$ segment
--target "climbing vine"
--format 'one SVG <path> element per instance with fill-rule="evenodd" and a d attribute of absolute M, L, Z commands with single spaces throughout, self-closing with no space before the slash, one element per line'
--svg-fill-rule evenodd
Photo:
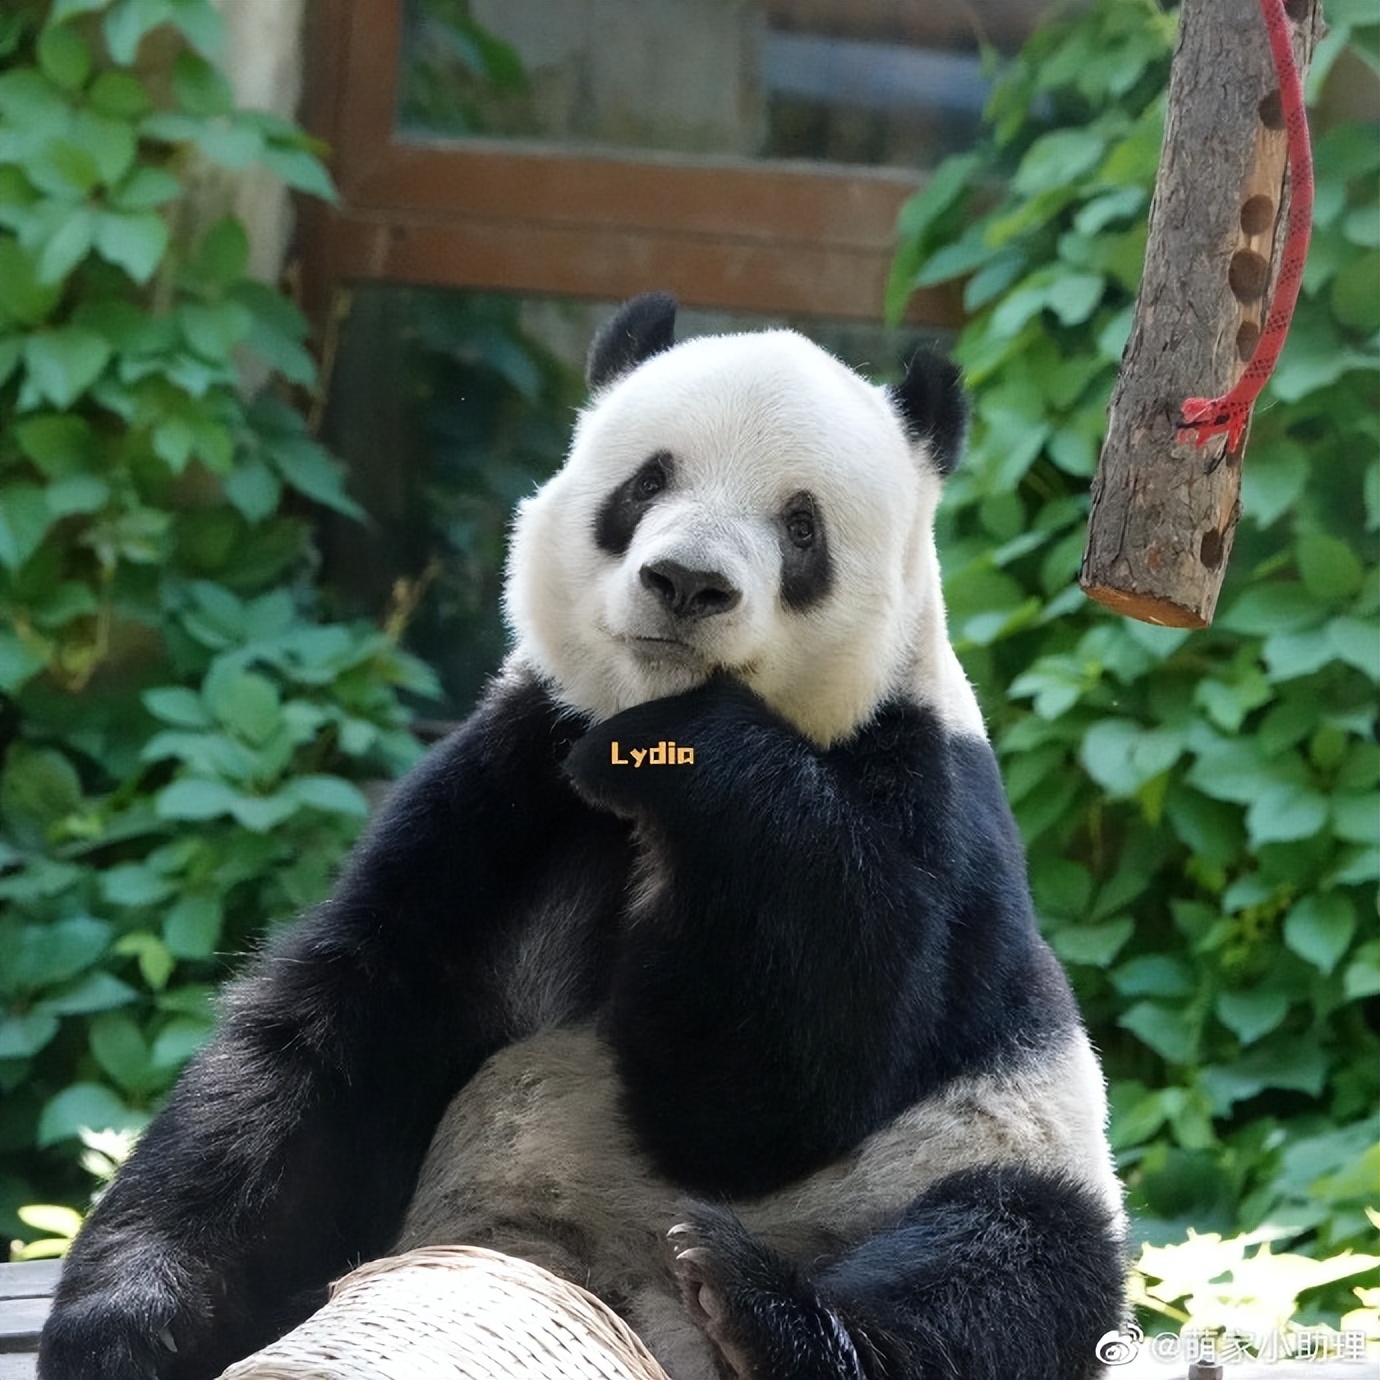
<path fill-rule="evenodd" d="M 300 129 L 270 114 L 238 109 L 216 61 L 222 21 L 210 0 L 57 0 L 6 7 L 0 18 L 0 896 L 0 1226 L 14 1235 L 16 1203 L 84 1200 L 90 1183 L 77 1169 L 80 1128 L 138 1127 L 209 1030 L 211 990 L 264 926 L 316 901 L 367 810 L 358 780 L 391 776 L 415 758 L 395 690 L 431 691 L 431 675 L 375 628 L 331 623 L 314 592 L 311 516 L 315 504 L 355 514 L 335 464 L 313 439 L 291 399 L 316 385 L 301 314 L 279 291 L 249 276 L 247 230 L 233 215 L 189 215 L 189 193 L 213 175 L 262 168 L 300 192 L 330 196 L 329 178 Z"/>

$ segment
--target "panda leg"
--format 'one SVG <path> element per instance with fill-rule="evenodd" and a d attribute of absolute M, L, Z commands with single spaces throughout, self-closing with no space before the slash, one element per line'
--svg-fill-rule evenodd
<path fill-rule="evenodd" d="M 794 1264 L 754 1238 L 726 1208 L 698 1208 L 671 1234 L 677 1279 L 687 1308 L 716 1348 L 729 1373 L 743 1380 L 1012 1380 L 1094 1380 L 1104 1372 L 1094 1353 L 1100 1337 L 1123 1322 L 1125 1262 L 1116 1221 L 1099 1195 L 1063 1176 L 1010 1166 L 960 1171 L 943 1179 L 914 1201 L 900 1219 L 836 1259 Z"/>

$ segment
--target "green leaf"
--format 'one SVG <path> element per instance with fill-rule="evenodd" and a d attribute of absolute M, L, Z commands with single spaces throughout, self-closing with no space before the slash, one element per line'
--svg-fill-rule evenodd
<path fill-rule="evenodd" d="M 1167 954 L 1137 956 L 1119 964 L 1112 974 L 1112 981 L 1118 991 L 1126 995 L 1177 998 L 1187 997 L 1193 993 L 1196 984 L 1192 973 L 1182 960 Z"/>
<path fill-rule="evenodd" d="M 208 677 L 204 692 L 209 707 L 218 720 L 236 736 L 254 745 L 263 745 L 281 724 L 281 704 L 276 687 L 266 678 L 254 672 L 236 670 L 228 675 Z"/>
<path fill-rule="evenodd" d="M 150 31 L 172 18 L 175 9 L 170 0 L 122 0 L 105 14 L 104 33 L 111 57 L 121 67 L 131 67 L 135 63 L 141 41 Z"/>
<path fill-rule="evenodd" d="M 1337 892 L 1307 894 L 1290 911 L 1285 920 L 1284 939 L 1290 950 L 1316 967 L 1325 974 L 1331 974 L 1348 948 L 1357 929 L 1357 916 L 1353 905 L 1347 897 Z"/>
<path fill-rule="evenodd" d="M 0 322 L 8 319 L 25 326 L 36 326 L 46 318 L 56 304 L 61 294 L 61 285 L 40 282 L 37 270 L 37 259 L 26 252 L 17 241 L 0 232 Z"/>
<path fill-rule="evenodd" d="M 109 200 L 114 209 L 127 212 L 146 211 L 165 204 L 181 194 L 181 185 L 175 177 L 162 170 L 146 166 L 136 166 L 123 181 L 111 189 Z"/>
<path fill-rule="evenodd" d="M 258 797 L 239 795 L 232 804 L 230 812 L 236 820 L 246 828 L 256 832 L 268 833 L 293 816 L 299 809 L 299 803 L 284 791 L 272 796 Z"/>
<path fill-rule="evenodd" d="M 111 1009 L 128 1003 L 136 999 L 137 993 L 127 984 L 110 973 L 99 971 L 92 971 L 43 1000 L 43 1008 L 61 1015 L 82 1015 Z"/>
<path fill-rule="evenodd" d="M 170 820 L 207 820 L 230 812 L 239 795 L 222 781 L 188 777 L 174 781 L 155 796 L 155 811 L 160 818 Z"/>
<path fill-rule="evenodd" d="M 105 116 L 93 111 L 79 111 L 73 119 L 70 137 L 74 145 L 86 153 L 94 162 L 99 182 L 109 187 L 118 183 L 131 171 L 137 149 L 137 138 L 134 126 L 127 120 Z"/>
<path fill-rule="evenodd" d="M 222 918 L 221 903 L 216 895 L 204 891 L 187 893 L 170 909 L 164 920 L 163 933 L 169 951 L 178 958 L 192 960 L 206 959 L 213 955 L 220 937 Z"/>
<path fill-rule="evenodd" d="M 204 57 L 215 57 L 224 44 L 224 22 L 220 11 L 217 7 L 205 4 L 203 0 L 174 0 L 173 22 L 190 44 Z"/>
<path fill-rule="evenodd" d="M 1101 968 L 1107 966 L 1134 933 L 1134 924 L 1127 916 L 1101 924 L 1065 926 L 1054 932 L 1050 940 L 1059 957 L 1068 963 L 1086 965 Z"/>
<path fill-rule="evenodd" d="M 267 169 L 292 189 L 334 203 L 338 202 L 339 195 L 325 167 L 317 156 L 304 148 L 280 144 L 269 144 L 260 155 L 260 160 Z"/>
<path fill-rule="evenodd" d="M 252 523 L 261 522 L 276 511 L 281 497 L 282 488 L 277 478 L 267 466 L 257 461 L 244 461 L 237 465 L 225 480 L 224 489 L 227 499 Z"/>
<path fill-rule="evenodd" d="M 40 839 L 49 828 L 80 808 L 84 802 L 80 779 L 71 763 L 63 753 L 52 748 L 32 746 L 23 742 L 15 742 L 5 756 L 3 774 L 0 778 L 0 813 L 11 830 L 21 826 Z"/>
<path fill-rule="evenodd" d="M 1214 1007 L 1220 1020 L 1240 1038 L 1243 1044 L 1251 1044 L 1278 1027 L 1288 1014 L 1289 1000 L 1286 993 L 1263 987 L 1239 991 L 1225 991 L 1218 994 Z"/>
<path fill-rule="evenodd" d="M 1257 846 L 1273 842 L 1288 842 L 1314 838 L 1322 829 L 1328 816 L 1328 802 L 1324 797 L 1304 785 L 1285 782 L 1266 785 L 1248 807 L 1246 821 L 1251 842 Z"/>
<path fill-rule="evenodd" d="M 308 497 L 342 514 L 361 520 L 366 516 L 362 508 L 344 492 L 342 471 L 324 449 L 312 441 L 303 438 L 295 440 L 283 439 L 273 446 L 271 456 L 287 483 Z"/>
<path fill-rule="evenodd" d="M 1144 1044 L 1171 1064 L 1190 1064 L 1195 1062 L 1198 1036 L 1196 1027 L 1184 1010 L 1149 1001 L 1140 1001 L 1135 1003 L 1119 1017 L 1118 1024 L 1131 1032 Z"/>
<path fill-rule="evenodd" d="M 201 239 L 192 268 L 192 275 L 198 286 L 211 285 L 228 288 L 245 275 L 248 262 L 249 246 L 248 235 L 241 221 L 234 216 L 226 216 L 217 221 Z M 257 285 L 267 297 L 280 302 L 279 295 L 263 285 Z"/>
<path fill-rule="evenodd" d="M 199 1049 L 206 1044 L 214 1032 L 214 1023 L 207 1017 L 180 1016 L 170 1020 L 158 1034 L 151 1048 L 151 1064 L 165 1074 L 178 1072 Z"/>
<path fill-rule="evenodd" d="M 99 73 L 87 93 L 87 100 L 92 108 L 102 114 L 122 119 L 137 119 L 150 109 L 150 98 L 142 82 L 130 72 L 113 70 Z"/>
<path fill-rule="evenodd" d="M 180 330 L 190 346 L 204 358 L 215 361 L 223 359 L 247 336 L 253 319 L 247 309 L 232 301 L 224 301 L 209 305 L 189 303 L 178 309 Z"/>
<path fill-rule="evenodd" d="M 51 1012 L 29 1011 L 7 1015 L 0 1020 L 0 1061 L 28 1058 L 38 1053 L 50 1043 L 59 1030 L 60 1022 Z"/>
<path fill-rule="evenodd" d="M 121 268 L 138 284 L 147 283 L 164 258 L 169 242 L 168 227 L 163 217 L 155 211 L 105 211 L 99 216 L 95 236 L 95 247 L 102 257 Z"/>
<path fill-rule="evenodd" d="M 1094 127 L 1055 130 L 1038 138 L 1023 157 L 1012 182 L 1013 190 L 1025 198 L 1047 190 L 1066 188 L 1095 167 L 1107 151 L 1104 134 Z"/>
<path fill-rule="evenodd" d="M 369 805 L 362 792 L 351 782 L 343 778 L 326 775 L 308 775 L 294 778 L 284 787 L 285 793 L 303 805 L 328 812 L 364 818 L 369 812 Z"/>
<path fill-rule="evenodd" d="M 25 564 L 39 548 L 53 520 L 42 489 L 30 484 L 14 483 L 0 487 L 0 565 L 14 571 Z"/>
<path fill-rule="evenodd" d="M 54 0 L 49 18 L 49 24 L 57 24 L 74 17 L 108 8 L 112 0 Z"/>
<path fill-rule="evenodd" d="M 148 711 L 162 721 L 180 727 L 195 729 L 211 728 L 213 721 L 198 694 L 180 685 L 146 690 L 141 697 Z"/>
<path fill-rule="evenodd" d="M 1283 438 L 1252 456 L 1252 463 L 1243 469 L 1242 490 L 1242 511 L 1261 527 L 1267 527 L 1296 505 L 1303 490 L 1309 471 L 1309 458 L 1303 446 Z"/>
<path fill-rule="evenodd" d="M 1361 562 L 1347 544 L 1337 538 L 1324 533 L 1308 533 L 1299 537 L 1296 546 L 1301 578 L 1306 589 L 1318 599 L 1329 601 L 1342 599 L 1353 595 L 1360 587 L 1363 576 Z"/>
<path fill-rule="evenodd" d="M 22 637 L 0 626 L 0 691 L 14 694 L 47 666 L 47 658 L 36 646 L 32 635 Z"/>
<path fill-rule="evenodd" d="M 118 1087 L 137 1096 L 150 1089 L 150 1064 L 148 1047 L 136 1023 L 124 1012 L 106 1012 L 91 1022 L 88 1038 L 92 1055 L 101 1068 Z"/>
<path fill-rule="evenodd" d="M 76 1140 L 83 1130 L 127 1130 L 139 1127 L 141 1119 L 134 1114 L 105 1086 L 92 1083 L 76 1083 L 60 1092 L 46 1103 L 40 1115 L 36 1135 L 38 1148 L 46 1148 L 65 1140 Z"/>
<path fill-rule="evenodd" d="M 88 207 L 81 205 L 72 209 L 59 227 L 40 249 L 37 265 L 37 281 L 42 284 L 57 284 L 62 282 L 85 257 L 91 247 L 94 238 L 96 217 Z"/>
<path fill-rule="evenodd" d="M 1108 719 L 1094 725 L 1085 736 L 1080 756 L 1088 772 L 1098 784 L 1115 795 L 1132 795 L 1153 778 L 1168 770 L 1178 760 L 1183 748 L 1182 735 L 1168 729 L 1151 729 L 1127 720 Z"/>
<path fill-rule="evenodd" d="M 155 992 L 162 992 L 175 966 L 175 960 L 161 939 L 145 931 L 135 931 L 121 937 L 115 946 L 115 951 L 123 956 L 135 956 L 145 983 Z"/>
<path fill-rule="evenodd" d="M 68 91 L 75 91 L 85 84 L 92 70 L 92 54 L 82 35 L 75 29 L 49 22 L 39 33 L 36 50 L 39 67 L 56 85 Z"/>
<path fill-rule="evenodd" d="M 107 868 L 99 879 L 103 900 L 114 906 L 136 908 L 155 906 L 167 899 L 175 890 L 175 884 L 148 864 L 132 862 Z"/>
<path fill-rule="evenodd" d="M 173 69 L 173 92 L 184 111 L 195 116 L 205 118 L 226 115 L 234 104 L 233 92 L 228 81 L 216 68 L 203 57 L 191 52 L 182 52 L 177 55 Z"/>
<path fill-rule="evenodd" d="M 31 335 L 26 343 L 24 354 L 29 379 L 40 398 L 51 402 L 60 408 L 70 407 L 99 377 L 112 353 L 109 341 L 89 330 L 76 326 L 65 326 Z"/>

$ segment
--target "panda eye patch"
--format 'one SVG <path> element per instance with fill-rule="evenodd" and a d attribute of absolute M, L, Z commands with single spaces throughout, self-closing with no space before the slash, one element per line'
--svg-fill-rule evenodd
<path fill-rule="evenodd" d="M 607 496 L 596 515 L 594 535 L 596 544 L 600 549 L 614 556 L 621 556 L 627 551 L 641 518 L 651 504 L 670 484 L 673 474 L 673 459 L 668 451 L 656 451 L 627 479 L 620 484 Z"/>
<path fill-rule="evenodd" d="M 832 587 L 833 573 L 827 538 L 827 528 L 819 506 L 813 494 L 803 490 L 791 496 L 779 512 L 782 565 L 781 594 L 786 606 L 797 611 L 803 611 L 826 597 Z"/>

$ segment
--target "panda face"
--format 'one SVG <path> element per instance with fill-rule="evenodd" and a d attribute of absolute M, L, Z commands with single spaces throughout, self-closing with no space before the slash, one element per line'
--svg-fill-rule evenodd
<path fill-rule="evenodd" d="M 931 531 L 941 478 L 884 394 L 793 331 L 697 338 L 658 353 L 598 392 L 579 422 L 566 466 L 519 510 L 509 568 L 505 605 L 523 656 L 550 678 L 565 701 L 602 719 L 640 702 L 688 690 L 719 670 L 739 678 L 810 736 L 826 744 L 852 731 L 888 694 L 918 685 L 936 648 L 947 649 Z"/>

